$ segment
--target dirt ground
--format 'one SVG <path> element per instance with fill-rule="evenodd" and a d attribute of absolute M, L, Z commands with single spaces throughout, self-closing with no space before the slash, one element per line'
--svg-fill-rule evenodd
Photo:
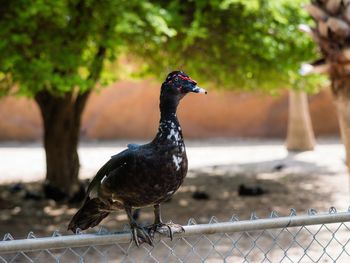
<path fill-rule="evenodd" d="M 186 225 L 190 217 L 194 218 L 197 223 L 207 223 L 213 215 L 220 221 L 226 221 L 236 214 L 241 220 L 248 219 L 253 211 L 261 218 L 268 217 L 273 210 L 282 215 L 288 215 L 291 208 L 295 208 L 299 214 L 305 214 L 310 207 L 320 211 L 328 211 L 329 207 L 334 206 L 341 211 L 346 211 L 349 203 L 348 190 L 349 186 L 347 172 L 342 160 L 343 156 L 343 150 L 338 140 L 327 140 L 321 142 L 315 151 L 302 153 L 287 153 L 284 149 L 283 145 L 280 141 L 258 142 L 191 142 L 188 147 L 189 163 L 193 158 L 193 164 L 184 183 L 178 191 L 170 201 L 162 205 L 163 219 Z M 33 231 L 36 236 L 50 236 L 56 229 L 64 234 L 68 223 L 73 214 L 77 211 L 78 205 L 71 205 L 42 199 L 38 200 L 30 199 L 38 196 L 26 198 L 26 190 L 14 188 L 18 180 L 10 182 L 2 170 L 1 179 L 3 183 L 0 187 L 0 236 L 9 233 L 17 239 L 26 237 L 29 231 Z M 95 155 L 88 157 L 94 160 L 93 167 L 83 166 L 90 161 L 82 158 L 82 170 L 86 173 L 83 177 L 91 177 L 94 167 L 98 170 L 98 162 L 95 158 L 105 158 L 109 153 L 101 156 L 101 152 L 105 153 L 105 148 L 98 148 L 90 144 L 81 150 L 80 155 L 90 156 L 92 149 Z M 124 211 L 119 211 L 112 214 L 100 224 L 113 231 L 122 229 L 127 219 Z M 40 181 L 31 182 L 27 177 L 23 184 L 24 188 L 35 194 L 40 194 Z M 141 211 L 141 222 L 153 222 L 153 209 L 146 208 Z M 238 189 L 243 185 L 249 190 L 254 189 L 263 194 L 255 196 L 240 196 Z M 0 152 L 4 153 L 9 149 L 7 157 L 15 153 L 14 149 L 18 149 L 18 154 L 29 147 L 19 148 L 13 146 L 3 145 Z M 19 174 L 23 168 L 19 165 L 15 165 L 11 172 Z M 30 150 L 24 154 L 30 154 Z"/>

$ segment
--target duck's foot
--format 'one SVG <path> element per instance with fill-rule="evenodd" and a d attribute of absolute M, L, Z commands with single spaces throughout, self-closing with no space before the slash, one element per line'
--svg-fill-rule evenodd
<path fill-rule="evenodd" d="M 154 224 L 149 227 L 149 232 L 151 237 L 153 238 L 155 232 L 158 232 L 159 234 L 168 236 L 172 240 L 175 233 L 181 233 L 185 232 L 184 228 L 181 225 L 177 224 L 172 223 L 174 222 L 171 222 L 167 223 L 160 223 Z"/>
<path fill-rule="evenodd" d="M 135 243 L 138 247 L 143 243 L 146 243 L 150 245 L 151 246 L 153 246 L 153 239 L 150 235 L 147 230 L 146 230 L 142 227 L 136 224 L 131 226 L 132 236 Z"/>

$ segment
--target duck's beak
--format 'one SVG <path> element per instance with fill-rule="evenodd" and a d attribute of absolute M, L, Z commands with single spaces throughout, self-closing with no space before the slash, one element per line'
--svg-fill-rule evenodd
<path fill-rule="evenodd" d="M 206 93 L 208 92 L 204 89 L 196 85 L 193 90 L 193 92 L 198 93 L 208 94 Z"/>
<path fill-rule="evenodd" d="M 191 92 L 198 93 L 207 94 L 207 91 L 204 89 L 196 85 L 192 85 L 189 90 Z"/>

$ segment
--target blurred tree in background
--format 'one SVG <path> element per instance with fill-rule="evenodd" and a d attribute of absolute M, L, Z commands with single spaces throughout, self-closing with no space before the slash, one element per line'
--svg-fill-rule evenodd
<path fill-rule="evenodd" d="M 313 76 L 305 78 L 298 73 L 301 63 L 314 58 L 316 53 L 314 44 L 298 30 L 299 24 L 308 23 L 310 20 L 307 14 L 300 6 L 307 1 L 297 0 L 253 0 L 249 1 L 239 0 L 209 1 L 196 0 L 192 1 L 158 1 L 173 16 L 168 20 L 171 27 L 177 29 L 178 34 L 165 43 L 160 52 L 149 52 L 150 46 L 143 50 L 135 49 L 135 52 L 151 61 L 149 71 L 154 73 L 154 64 L 163 65 L 159 70 L 163 70 L 168 67 L 176 68 L 180 65 L 201 81 L 205 81 L 215 87 L 242 90 L 260 90 L 275 93 L 281 88 L 290 90 L 290 110 L 287 141 L 287 147 L 291 150 L 308 150 L 313 148 L 314 142 L 314 137 L 309 114 L 307 99 L 305 92 L 314 92 L 318 90 L 320 78 Z"/>
<path fill-rule="evenodd" d="M 158 1 L 169 15 L 167 21 L 169 26 L 177 30 L 177 34 L 162 44 L 162 48 L 145 45 L 145 49 L 134 48 L 133 52 L 150 61 L 148 69 L 153 75 L 157 69 L 162 77 L 167 67 L 175 68 L 183 65 L 186 70 L 195 74 L 197 78 L 219 88 L 224 88 L 244 90 L 264 90 L 272 93 L 282 88 L 306 89 L 313 92 L 317 87 L 317 77 L 300 77 L 299 70 L 301 63 L 316 57 L 315 44 L 300 31 L 297 25 L 311 21 L 306 12 L 301 8 L 301 4 L 306 1 L 296 0 L 253 0 L 249 1 L 239 0 L 204 0 L 182 1 Z M 154 48 L 159 49 L 159 52 L 149 52 Z M 154 68 L 159 64 L 163 66 Z"/>
<path fill-rule="evenodd" d="M 71 198 L 79 191 L 78 175 L 79 167 L 79 160 L 77 152 L 81 115 L 91 90 L 95 88 L 97 82 L 103 83 L 108 79 L 111 62 L 115 60 L 120 53 L 126 51 L 126 43 L 123 38 L 131 37 L 135 46 L 142 46 L 144 42 L 158 44 L 165 40 L 174 33 L 167 26 L 162 17 L 161 9 L 147 1 L 139 1 L 133 0 L 125 1 L 105 0 L 101 1 L 85 0 L 16 0 L 2 2 L 0 9 L 0 72 L 1 94 L 16 94 L 32 97 L 37 103 L 40 109 L 44 126 L 44 144 L 46 152 L 47 172 L 45 187 L 45 191 L 49 197 L 56 199 Z M 134 24 L 142 21 L 142 31 Z"/>
<path fill-rule="evenodd" d="M 89 95 L 98 83 L 102 85 L 106 84 L 112 75 L 121 70 L 123 65 L 116 66 L 112 63 L 122 54 L 132 58 L 138 73 L 157 75 L 162 78 L 170 70 L 182 68 L 201 81 L 218 88 L 246 90 L 260 90 L 276 93 L 281 87 L 300 91 L 315 91 L 319 82 L 319 77 L 301 77 L 298 72 L 301 63 L 315 58 L 314 46 L 311 40 L 298 31 L 297 26 L 308 21 L 308 17 L 300 7 L 302 0 L 249 0 L 202 0 L 184 1 L 174 0 L 168 1 L 150 0 L 135 1 L 97 0 L 15 0 L 5 2 L 0 8 L 0 84 L 1 94 L 19 94 L 34 98 L 40 108 L 44 125 L 44 144 L 46 151 L 47 168 L 46 189 L 60 197 L 73 196 L 79 189 L 78 178 L 79 162 L 77 150 L 81 115 Z M 307 109 L 307 105 L 303 109 L 303 114 Z"/>
<path fill-rule="evenodd" d="M 346 151 L 346 164 L 350 170 L 350 67 L 350 1 L 346 0 L 324 0 L 322 1 L 310 1 L 311 4 L 304 6 L 316 23 L 316 26 L 307 30 L 311 37 L 319 47 L 323 58 L 310 71 L 314 73 L 326 73 L 330 76 L 332 92 L 335 99 L 338 115 L 342 140 Z"/>

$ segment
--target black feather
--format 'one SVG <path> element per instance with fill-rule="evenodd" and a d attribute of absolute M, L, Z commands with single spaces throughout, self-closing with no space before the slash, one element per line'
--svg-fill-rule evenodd
<path fill-rule="evenodd" d="M 97 225 L 109 214 L 110 206 L 101 201 L 98 197 L 93 199 L 87 198 L 84 204 L 73 217 L 70 222 L 67 230 L 71 230 L 75 233 L 78 228 L 84 230 L 88 228 L 93 227 Z"/>

